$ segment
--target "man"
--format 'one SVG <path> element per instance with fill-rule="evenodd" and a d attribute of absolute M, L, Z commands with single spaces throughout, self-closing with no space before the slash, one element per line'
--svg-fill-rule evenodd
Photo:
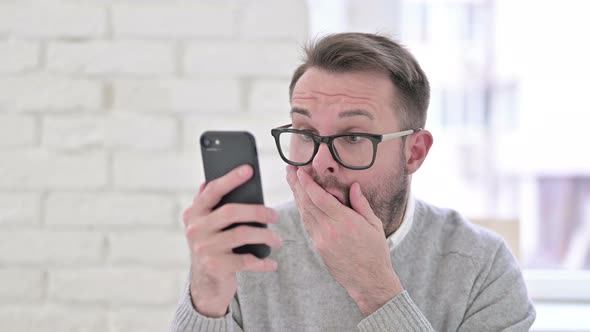
<path fill-rule="evenodd" d="M 424 129 L 429 98 L 428 80 L 413 56 L 402 47 L 386 37 L 370 34 L 344 33 L 324 37 L 307 47 L 305 62 L 295 71 L 290 87 L 292 124 L 272 130 L 280 155 L 288 164 L 286 177 L 295 201 L 275 210 L 263 206 L 230 204 L 211 210 L 222 196 L 249 179 L 253 169 L 243 166 L 203 186 L 184 216 L 192 263 L 190 279 L 173 323 L 172 331 L 527 331 L 535 317 L 518 265 L 503 241 L 498 237 L 471 224 L 454 211 L 434 207 L 416 199 L 410 193 L 411 177 L 422 165 L 433 142 L 432 135 Z M 259 259 L 251 255 L 233 255 L 231 248 L 250 243 L 264 243 L 274 248 L 270 258 Z M 271 225 L 268 229 L 242 226 L 225 231 L 220 230 L 233 223 L 252 220 Z"/>

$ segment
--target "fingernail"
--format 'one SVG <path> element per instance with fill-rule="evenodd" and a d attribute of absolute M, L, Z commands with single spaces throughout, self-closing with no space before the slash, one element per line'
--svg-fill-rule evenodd
<path fill-rule="evenodd" d="M 241 176 L 245 176 L 247 175 L 249 166 L 248 165 L 245 165 L 241 166 L 238 170 L 238 175 Z"/>

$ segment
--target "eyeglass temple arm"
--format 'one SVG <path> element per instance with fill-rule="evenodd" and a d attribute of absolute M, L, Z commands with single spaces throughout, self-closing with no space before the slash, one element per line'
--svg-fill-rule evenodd
<path fill-rule="evenodd" d="M 421 128 L 417 128 L 419 129 L 412 129 L 390 134 L 386 134 L 382 136 L 382 139 L 383 141 L 395 138 L 406 136 L 419 131 L 423 129 Z"/>

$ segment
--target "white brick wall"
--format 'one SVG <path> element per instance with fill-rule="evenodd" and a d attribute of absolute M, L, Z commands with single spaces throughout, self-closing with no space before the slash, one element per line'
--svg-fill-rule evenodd
<path fill-rule="evenodd" d="M 123 80 L 114 82 L 114 104 L 116 108 L 131 109 L 142 111 L 187 111 L 208 113 L 217 112 L 237 112 L 241 107 L 240 101 L 241 97 L 239 81 L 235 79 L 176 79 L 172 80 Z"/>
<path fill-rule="evenodd" d="M 266 202 L 271 205 L 288 199 L 290 194 L 284 182 L 285 166 L 276 153 L 269 128 L 288 123 L 288 81 L 299 59 L 299 48 L 308 34 L 306 0 L 188 1 L 151 0 L 146 2 L 110 0 L 92 1 L 52 0 L 0 1 L 0 331 L 35 332 L 147 332 L 166 331 L 187 275 L 189 258 L 181 217 L 203 180 L 198 139 L 204 130 L 250 130 L 257 139 Z"/>
<path fill-rule="evenodd" d="M 238 19 L 235 5 L 229 4 L 167 4 L 163 1 L 163 3 L 138 6 L 133 4 L 123 4 L 112 6 L 113 20 L 113 30 L 116 37 L 167 38 L 224 37 L 231 37 L 236 33 Z"/>
<path fill-rule="evenodd" d="M 5 230 L 0 235 L 0 263 L 6 264 L 25 265 L 39 264 L 46 265 L 69 265 L 74 264 L 87 265 L 100 262 L 104 249 L 104 244 L 103 235 L 99 233 L 87 231 L 59 231 L 37 230 Z"/>
<path fill-rule="evenodd" d="M 191 43 L 187 48 L 184 60 L 187 73 L 191 75 L 228 75 L 278 77 L 285 78 L 289 77 L 299 61 L 299 44 L 290 42 L 236 41 L 211 41 L 209 42 L 199 42 Z"/>
<path fill-rule="evenodd" d="M 36 1 L 39 3 L 28 3 L 22 4 L 18 3 L 0 4 L 0 34 L 7 34 L 20 37 L 51 38 L 71 38 L 100 37 L 105 35 L 107 27 L 106 10 L 103 6 L 88 4 L 77 4 L 65 3 L 61 4 L 56 1 Z"/>
<path fill-rule="evenodd" d="M 7 150 L 0 155 L 0 189 L 35 189 L 86 188 L 91 189 L 104 187 L 108 181 L 107 157 L 105 153 L 99 152 L 86 152 L 78 154 L 62 154 L 40 149 L 32 150 L 15 151 Z"/>
<path fill-rule="evenodd" d="M 172 304 L 177 301 L 178 290 L 182 285 L 182 279 L 178 277 L 180 271 L 149 268 L 112 268 L 69 269 L 55 269 L 49 272 L 48 283 L 48 298 L 58 301 L 70 301 L 75 303 L 88 304 L 159 305 Z"/>
<path fill-rule="evenodd" d="M 91 42 L 59 42 L 49 44 L 47 52 L 47 67 L 49 71 L 60 73 L 91 75 L 171 75 L 175 69 L 174 58 L 174 48 L 168 43 L 163 43 L 128 41 L 116 41 L 112 42 L 98 41 Z"/>
<path fill-rule="evenodd" d="M 0 268 L 0 303 L 24 302 L 31 301 L 40 300 L 43 295 L 44 283 L 42 271 L 34 269 L 12 268 Z"/>
<path fill-rule="evenodd" d="M 24 74 L 20 76 L 0 76 L 0 107 L 0 111 L 9 111 L 40 112 L 63 111 L 85 109 L 89 109 L 96 110 L 102 108 L 102 100 L 103 88 L 101 83 L 82 78 L 82 79 L 50 75 L 42 73 L 36 73 L 32 74 Z"/>
<path fill-rule="evenodd" d="M 15 39 L 12 39 L 7 41 L 0 41 L 0 73 L 15 73 L 34 68 L 38 63 L 38 57 L 39 47 L 36 43 L 32 42 Z"/>
<path fill-rule="evenodd" d="M 27 226 L 38 225 L 40 220 L 40 194 L 34 193 L 0 193 L 0 226 Z"/>
<path fill-rule="evenodd" d="M 31 146 L 35 143 L 37 134 L 36 121 L 34 117 L 27 115 L 6 115 L 0 114 L 0 148 L 7 148 L 12 147 L 21 148 Z"/>
<path fill-rule="evenodd" d="M 34 305 L 0 306 L 0 320 L 3 330 L 7 331 L 46 332 L 52 331 L 85 332 L 101 332 L 108 331 L 107 313 L 102 309 L 87 309 L 72 305 L 58 305 L 51 304 L 47 305 Z"/>
<path fill-rule="evenodd" d="M 52 192 L 46 199 L 43 207 L 45 214 L 45 224 L 52 226 L 56 226 L 104 228 L 136 228 L 143 229 L 147 227 L 165 228 L 173 225 L 177 206 L 174 198 L 164 194 L 129 193 L 115 192 L 90 193 L 86 192 Z"/>

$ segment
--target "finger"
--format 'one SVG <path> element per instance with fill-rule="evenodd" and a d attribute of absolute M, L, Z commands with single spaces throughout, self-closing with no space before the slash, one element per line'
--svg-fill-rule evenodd
<path fill-rule="evenodd" d="M 252 244 L 265 244 L 273 248 L 281 247 L 282 241 L 279 235 L 271 229 L 242 225 L 216 234 L 205 244 L 202 246 L 206 247 L 208 252 L 221 253 L 228 253 L 232 252 L 232 249 L 245 245 Z"/>
<path fill-rule="evenodd" d="M 192 206 L 184 210 L 182 217 L 183 222 L 186 228 L 187 225 L 188 227 L 191 218 L 194 214 L 192 209 L 191 210 Z M 199 196 L 204 190 L 207 184 L 206 182 L 205 182 L 200 185 L 199 191 L 198 189 L 198 194 L 194 196 L 193 200 L 193 204 L 194 204 L 198 201 L 199 197 Z"/>
<path fill-rule="evenodd" d="M 299 168 L 297 175 L 303 189 L 315 207 L 325 215 L 335 220 L 342 218 L 346 214 L 346 210 L 342 204 L 333 196 L 327 192 L 313 180 L 309 174 L 303 170 Z"/>
<path fill-rule="evenodd" d="M 262 205 L 244 204 L 230 203 L 222 206 L 215 210 L 207 217 L 208 221 L 208 228 L 214 231 L 224 229 L 232 224 L 240 222 L 257 222 L 265 224 L 272 224 L 278 222 L 278 214 L 274 209 L 266 207 Z"/>
<path fill-rule="evenodd" d="M 207 238 L 235 223 L 242 222 L 256 222 L 264 224 L 270 224 L 278 222 L 278 213 L 274 210 L 261 205 L 237 204 L 232 203 L 225 205 L 214 211 L 209 215 L 205 217 L 201 217 L 201 221 L 192 223 L 191 218 L 199 218 L 199 216 L 193 216 L 189 210 L 185 211 L 185 230 L 186 236 L 189 241 L 193 241 L 198 238 L 202 239 Z"/>
<path fill-rule="evenodd" d="M 352 208 L 374 226 L 381 226 L 382 228 L 382 223 L 377 216 L 376 216 L 367 199 L 363 193 L 358 182 L 354 182 L 350 189 L 350 199 Z"/>
<path fill-rule="evenodd" d="M 289 185 L 293 193 L 296 194 L 295 191 L 295 185 L 297 168 L 296 167 L 291 165 L 287 165 L 286 170 L 286 178 Z"/>
<path fill-rule="evenodd" d="M 213 207 L 218 204 L 222 197 L 251 178 L 253 174 L 253 168 L 249 165 L 243 165 L 234 169 L 225 175 L 212 181 L 207 184 L 202 193 L 199 194 L 194 204 L 195 212 L 198 214 L 208 213 Z"/>
<path fill-rule="evenodd" d="M 189 225 L 191 218 L 191 216 L 192 212 L 190 207 L 186 209 L 185 209 L 183 213 L 182 218 L 185 227 L 187 227 Z"/>
<path fill-rule="evenodd" d="M 287 165 L 286 172 L 287 170 L 286 178 L 290 188 L 293 194 L 294 199 L 298 209 L 300 212 L 302 209 L 301 198 L 300 198 L 298 182 L 297 175 L 296 176 L 297 169 L 296 167 L 291 165 Z"/>
<path fill-rule="evenodd" d="M 268 258 L 260 259 L 251 254 L 242 254 L 226 253 L 220 255 L 212 256 L 208 256 L 205 258 L 198 260 L 200 261 L 199 265 L 206 271 L 205 273 L 212 275 L 235 275 L 235 273 L 243 271 L 271 272 L 276 271 L 278 266 L 277 262 Z"/>
<path fill-rule="evenodd" d="M 299 180 L 297 176 L 297 168 L 289 165 L 287 168 L 287 180 L 292 191 L 294 195 L 295 201 L 303 223 L 305 224 L 312 237 L 316 230 L 317 224 L 316 216 L 310 212 L 312 211 L 310 210 L 317 209 L 311 201 L 308 196 L 302 188 Z M 321 213 L 315 213 L 319 215 Z"/>
<path fill-rule="evenodd" d="M 201 194 L 204 190 L 207 184 L 205 181 L 204 183 L 202 183 L 199 189 L 199 194 Z"/>
<path fill-rule="evenodd" d="M 260 259 L 255 256 L 251 254 L 233 254 L 226 254 L 229 255 L 229 261 L 233 269 L 233 273 L 244 271 L 263 272 L 272 272 L 276 271 L 278 267 L 278 263 L 270 258 Z"/>

